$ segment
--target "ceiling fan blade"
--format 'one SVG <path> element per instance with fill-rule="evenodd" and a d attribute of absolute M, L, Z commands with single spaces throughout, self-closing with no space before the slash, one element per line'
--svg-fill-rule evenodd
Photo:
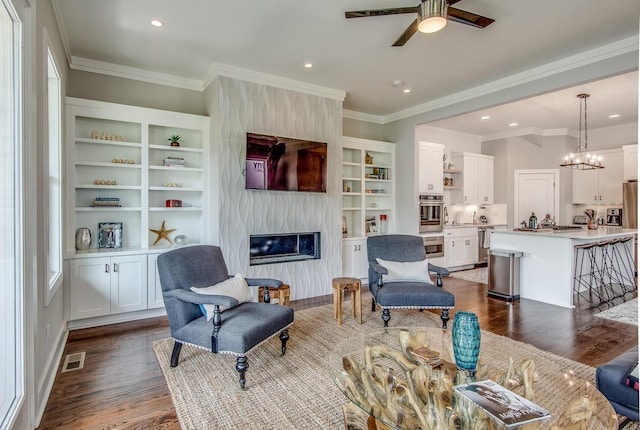
<path fill-rule="evenodd" d="M 371 10 L 351 11 L 345 12 L 345 18 L 355 18 L 377 16 L 381 16 L 397 14 L 417 13 L 417 6 L 412 7 L 408 7 L 394 8 Z"/>
<path fill-rule="evenodd" d="M 479 28 L 485 28 L 496 20 L 486 17 L 482 16 L 455 8 L 449 7 L 447 13 L 447 18 L 452 21 L 468 25 Z M 452 4 L 451 0 L 449 3 Z"/>
<path fill-rule="evenodd" d="M 416 18 L 407 28 L 398 39 L 394 42 L 392 46 L 403 46 L 418 30 L 418 21 Z"/>

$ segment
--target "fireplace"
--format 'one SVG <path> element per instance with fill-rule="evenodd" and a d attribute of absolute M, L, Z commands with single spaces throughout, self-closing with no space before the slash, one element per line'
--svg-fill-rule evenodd
<path fill-rule="evenodd" d="M 309 233 L 289 233 L 258 235 L 250 235 L 250 255 L 249 266 L 258 265 L 297 261 L 303 261 L 316 259 L 320 259 L 320 232 L 313 232 Z"/>

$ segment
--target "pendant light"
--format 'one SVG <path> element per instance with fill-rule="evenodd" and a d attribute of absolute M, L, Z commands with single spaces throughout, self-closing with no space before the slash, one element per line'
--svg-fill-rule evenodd
<path fill-rule="evenodd" d="M 418 6 L 418 31 L 425 33 L 434 33 L 444 28 L 447 22 L 447 12 L 448 2 L 445 0 L 425 0 Z"/>
<path fill-rule="evenodd" d="M 603 157 L 593 154 L 588 150 L 587 123 L 587 99 L 590 95 L 583 93 L 576 96 L 580 99 L 580 112 L 579 125 L 578 146 L 574 151 L 565 156 L 564 163 L 559 166 L 573 168 L 583 170 L 599 169 L 604 168 L 601 162 Z M 583 138 L 583 116 L 584 118 L 584 141 Z"/>

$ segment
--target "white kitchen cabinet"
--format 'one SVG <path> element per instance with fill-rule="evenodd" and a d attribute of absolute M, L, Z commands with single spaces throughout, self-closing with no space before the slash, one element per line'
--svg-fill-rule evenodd
<path fill-rule="evenodd" d="M 452 161 L 456 168 L 460 168 L 462 172 L 461 176 L 462 186 L 461 190 L 452 190 L 452 202 L 456 204 L 492 204 L 494 199 L 493 187 L 494 169 L 494 157 L 482 154 L 464 153 L 452 153 Z"/>
<path fill-rule="evenodd" d="M 360 238 L 345 238 L 342 242 L 342 262 L 343 268 L 342 270 L 343 276 L 352 277 L 364 280 L 368 279 L 368 263 L 366 242 L 366 238 L 362 237 Z"/>
<path fill-rule="evenodd" d="M 70 272 L 69 319 L 74 320 L 142 310 L 147 309 L 147 255 L 122 255 L 111 257 L 103 256 L 74 259 L 70 261 Z"/>
<path fill-rule="evenodd" d="M 602 156 L 603 169 L 581 170 L 575 168 L 572 172 L 572 203 L 577 204 L 593 204 L 597 205 L 610 204 L 622 204 L 622 184 L 624 176 L 624 154 L 622 150 L 617 149 L 615 150 L 606 150 L 594 152 Z"/>
<path fill-rule="evenodd" d="M 638 144 L 628 145 L 623 146 L 624 160 L 624 181 L 634 180 L 638 180 Z"/>
<path fill-rule="evenodd" d="M 147 308 L 152 309 L 160 308 L 164 307 L 164 303 L 157 265 L 157 259 L 160 254 L 147 254 Z"/>
<path fill-rule="evenodd" d="M 451 268 L 473 265 L 478 262 L 478 228 L 468 227 L 470 228 L 453 228 L 445 229 L 444 234 L 444 267 Z"/>
<path fill-rule="evenodd" d="M 443 165 L 444 145 L 435 143 L 423 142 L 419 142 L 419 168 L 418 172 L 419 184 L 419 194 L 443 194 Z"/>

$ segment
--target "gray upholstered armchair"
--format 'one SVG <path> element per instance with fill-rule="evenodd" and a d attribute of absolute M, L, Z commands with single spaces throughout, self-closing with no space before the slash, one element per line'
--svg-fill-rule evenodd
<path fill-rule="evenodd" d="M 288 327 L 293 323 L 294 313 L 290 307 L 269 304 L 268 288 L 264 288 L 266 303 L 258 303 L 251 301 L 240 303 L 236 298 L 226 295 L 206 295 L 192 291 L 191 287 L 208 287 L 230 279 L 226 265 L 220 248 L 216 246 L 200 245 L 180 248 L 162 254 L 157 258 L 157 263 L 164 301 L 172 337 L 175 341 L 171 359 L 171 367 L 177 367 L 182 344 L 188 344 L 209 350 L 214 353 L 226 353 L 236 355 L 236 369 L 240 375 L 239 380 L 242 390 L 245 385 L 245 373 L 248 368 L 247 353 L 253 348 L 267 339 L 280 333 L 281 347 L 281 354 L 284 355 L 288 338 Z M 280 286 L 282 282 L 272 279 L 246 279 L 248 286 Z M 213 305 L 212 321 L 208 321 L 200 305 Z"/>
<path fill-rule="evenodd" d="M 425 264 L 426 257 L 422 237 L 407 235 L 395 235 L 386 235 L 372 236 L 367 239 L 367 250 L 369 265 L 368 275 L 369 281 L 369 288 L 372 294 L 372 311 L 375 311 L 376 303 L 383 308 L 382 319 L 386 328 L 390 319 L 390 309 L 394 308 L 417 309 L 441 309 L 442 328 L 446 328 L 449 318 L 449 309 L 453 309 L 455 302 L 454 295 L 442 289 L 442 280 L 441 276 L 450 274 L 447 269 L 430 264 Z M 430 277 L 430 272 L 436 272 L 437 286 L 432 283 Z"/>

